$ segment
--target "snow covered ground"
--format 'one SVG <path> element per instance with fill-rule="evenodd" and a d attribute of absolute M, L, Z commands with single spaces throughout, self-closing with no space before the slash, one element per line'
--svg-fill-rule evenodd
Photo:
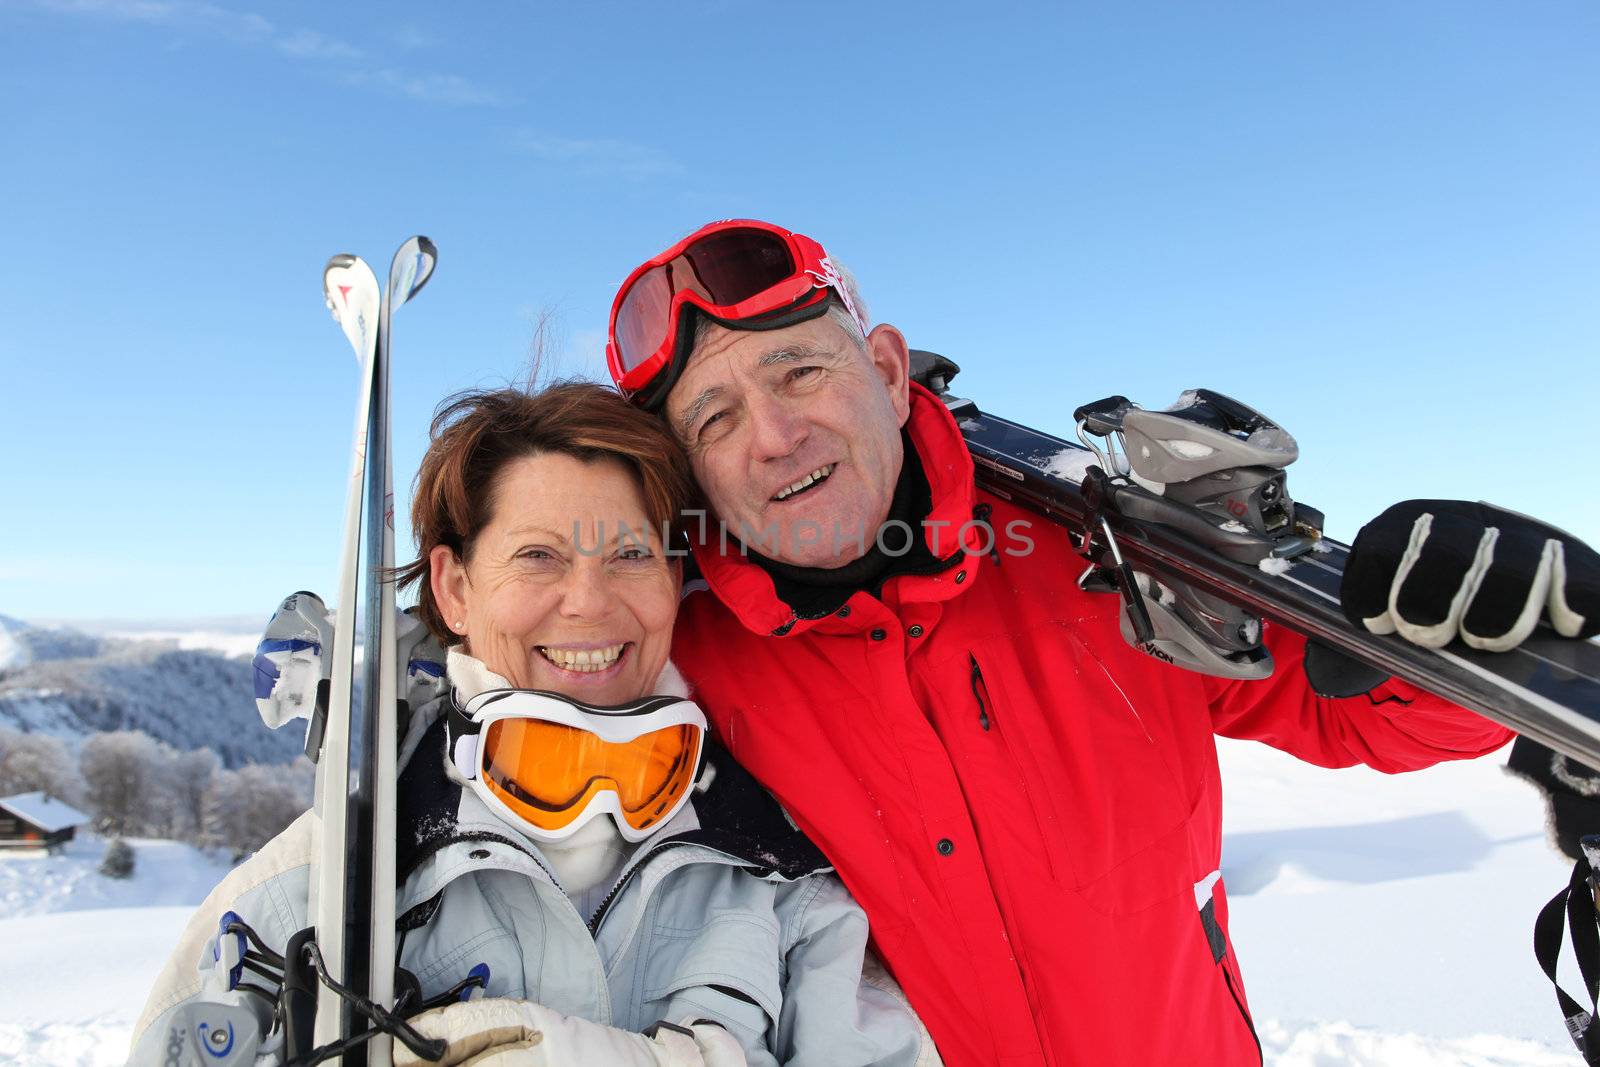
<path fill-rule="evenodd" d="M 1219 739 L 1225 794 L 1224 872 L 1229 894 L 1232 933 L 1270 1064 L 1299 1067 L 1348 1064 L 1492 1067 L 1580 1063 L 1560 1022 L 1553 993 L 1532 957 L 1532 926 L 1539 908 L 1566 883 L 1571 866 L 1545 842 L 1543 804 L 1532 787 L 1503 773 L 1504 751 L 1479 760 L 1441 765 L 1423 772 L 1392 777 L 1361 767 L 1332 771 L 1311 767 L 1265 746 Z"/>
<path fill-rule="evenodd" d="M 0 852 L 0 1063 L 47 1067 L 123 1064 L 130 1034 L 150 986 L 195 907 L 230 868 L 226 855 L 209 855 L 184 844 L 134 838 L 135 872 L 129 880 L 108 879 L 97 872 L 106 843 L 92 834 L 81 834 L 56 856 L 39 851 Z"/>
<path fill-rule="evenodd" d="M 1580 1063 L 1564 1035 L 1549 987 L 1531 958 L 1531 928 L 1536 909 L 1566 881 L 1566 864 L 1544 843 L 1542 806 L 1532 788 L 1503 774 L 1504 754 L 1393 778 L 1360 768 L 1334 772 L 1312 768 L 1259 745 L 1220 741 L 1227 797 L 1225 863 L 1235 940 L 1269 1063 L 1279 1067 L 1567 1067 Z M 226 860 L 166 842 L 136 842 L 138 868 L 129 882 L 112 882 L 95 873 L 104 843 L 89 837 L 52 858 L 39 853 L 0 854 L 0 1062 L 55 1067 L 120 1064 L 146 991 L 192 908 L 227 870 Z"/>

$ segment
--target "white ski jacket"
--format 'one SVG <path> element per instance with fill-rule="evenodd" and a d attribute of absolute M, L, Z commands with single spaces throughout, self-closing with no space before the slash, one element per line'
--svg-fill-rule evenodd
<path fill-rule="evenodd" d="M 545 1048 L 540 1064 L 588 1064 L 609 1056 L 621 1030 L 637 1034 L 657 1024 L 713 1023 L 735 1038 L 749 1067 L 925 1066 L 939 1063 L 931 1042 L 892 981 L 867 953 L 867 920 L 818 852 L 763 790 L 719 748 L 711 747 L 708 772 L 690 805 L 633 854 L 593 915 L 580 914 L 535 843 L 515 831 L 447 775 L 442 716 L 446 696 L 424 707 L 408 739 L 400 785 L 397 905 L 400 967 L 415 979 L 422 1003 L 442 999 L 477 967 L 488 967 L 486 997 L 533 1002 L 568 1019 L 550 1031 L 566 1049 Z M 313 816 L 308 812 L 224 880 L 202 904 L 158 978 L 134 1032 L 130 1065 L 230 1064 L 249 1060 L 194 1056 L 185 1030 L 195 1003 L 235 1006 L 254 1022 L 261 1063 L 281 1061 L 281 1041 L 272 1030 L 272 1000 L 242 987 L 254 984 L 275 995 L 273 984 L 248 970 L 230 973 L 218 956 L 220 918 L 232 911 L 280 954 L 294 934 L 308 926 Z M 673 1035 L 658 1063 L 696 1067 L 727 1061 Z"/>

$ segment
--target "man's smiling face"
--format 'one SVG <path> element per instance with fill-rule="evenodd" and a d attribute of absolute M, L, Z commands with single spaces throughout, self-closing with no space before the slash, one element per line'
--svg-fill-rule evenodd
<path fill-rule="evenodd" d="M 784 329 L 741 332 L 710 323 L 698 339 L 684 372 L 669 394 L 664 414 L 688 451 L 696 477 L 716 516 L 737 536 L 763 555 L 797 566 L 831 568 L 850 563 L 870 547 L 888 513 L 903 459 L 900 431 L 909 414 L 908 355 L 905 339 L 891 326 L 878 326 L 863 342 L 828 314 Z"/>

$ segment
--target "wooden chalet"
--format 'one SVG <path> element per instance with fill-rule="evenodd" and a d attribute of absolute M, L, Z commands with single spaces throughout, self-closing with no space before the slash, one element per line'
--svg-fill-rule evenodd
<path fill-rule="evenodd" d="M 42 848 L 63 844 L 73 839 L 77 826 L 90 823 L 90 817 L 64 803 L 41 792 L 32 792 L 0 799 L 0 847 Z"/>

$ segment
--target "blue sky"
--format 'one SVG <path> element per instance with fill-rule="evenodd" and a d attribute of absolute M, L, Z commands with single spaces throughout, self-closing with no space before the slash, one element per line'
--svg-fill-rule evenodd
<path fill-rule="evenodd" d="M 438 242 L 441 264 L 428 290 L 397 316 L 394 365 L 397 483 L 410 484 L 434 403 L 455 389 L 523 378 L 538 320 L 551 316 L 549 370 L 595 374 L 614 285 L 642 258 L 713 217 L 764 216 L 817 237 L 861 276 L 874 316 L 963 364 L 960 389 L 994 411 L 1063 432 L 1075 405 L 1116 391 L 1157 407 L 1197 384 L 1226 391 L 1270 413 L 1302 442 L 1291 491 L 1330 514 L 1330 531 L 1346 538 L 1387 503 L 1410 496 L 1477 496 L 1534 513 L 1599 542 L 1600 378 L 1600 6 L 1584 2 L 1101 4 L 812 3 L 244 4 L 234 0 L 0 0 L 0 202 L 6 206 L 0 297 L 0 466 L 9 482 L 0 536 L 0 613 L 29 618 L 264 615 L 289 590 L 333 590 L 357 370 L 320 301 L 320 266 L 334 251 L 358 252 L 382 271 L 395 245 L 416 231 Z"/>

